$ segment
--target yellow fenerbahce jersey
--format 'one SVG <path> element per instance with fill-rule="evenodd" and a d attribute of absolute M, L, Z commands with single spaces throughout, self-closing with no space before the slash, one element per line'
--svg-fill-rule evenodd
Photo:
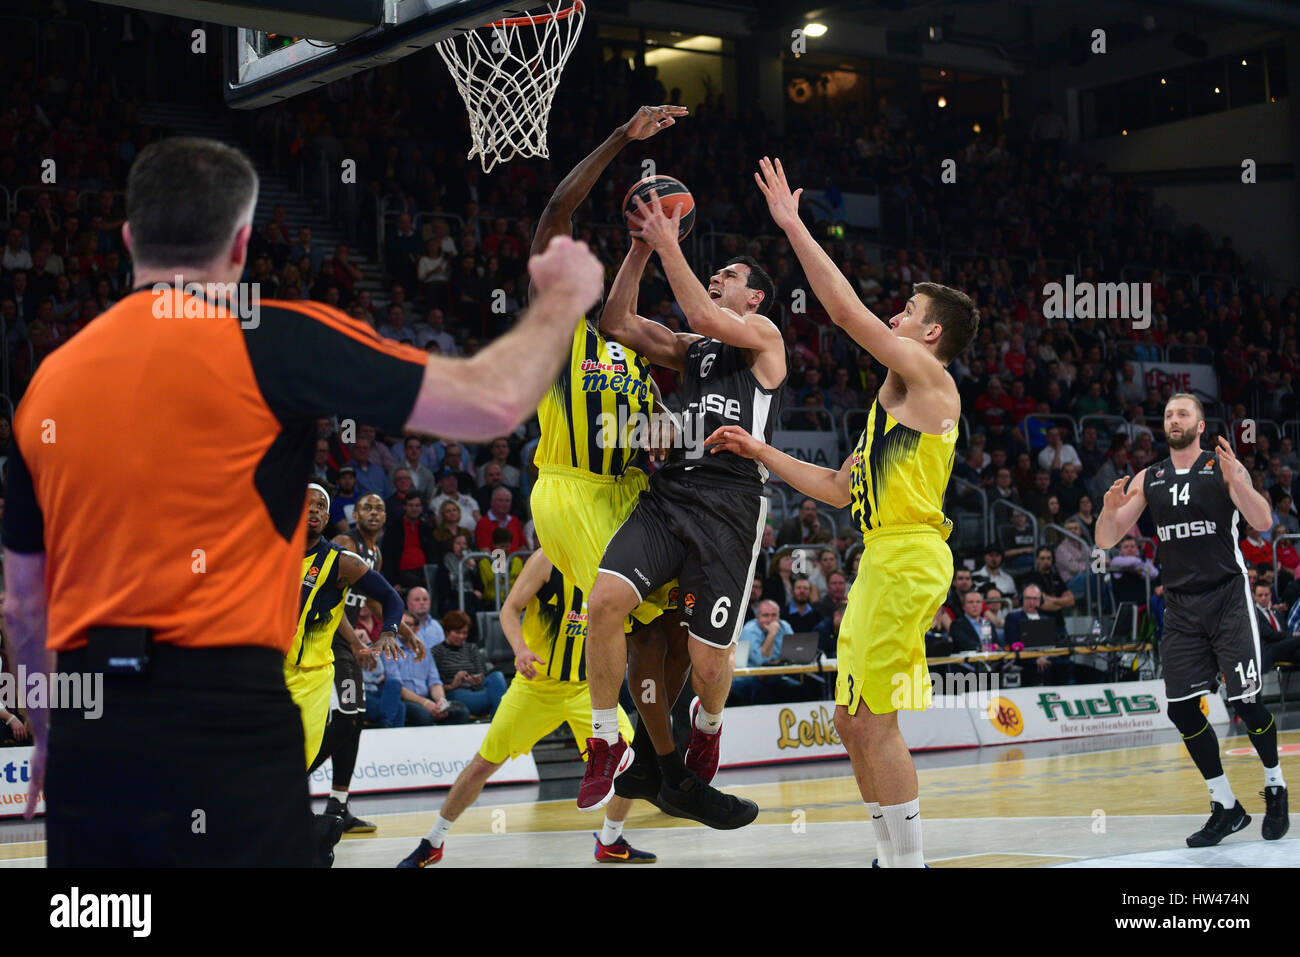
<path fill-rule="evenodd" d="M 303 558 L 300 598 L 300 612 L 294 638 L 286 657 L 286 663 L 303 668 L 309 668 L 332 664 L 334 660 L 332 645 L 334 634 L 344 613 L 348 589 L 338 580 L 339 560 L 344 550 L 322 538 L 317 547 Z"/>
<path fill-rule="evenodd" d="M 633 351 L 607 339 L 584 321 L 575 328 L 569 362 L 542 400 L 538 410 L 541 434 L 534 458 L 535 466 L 562 466 L 605 475 L 621 476 L 633 465 L 646 471 L 647 457 L 640 440 L 634 445 L 630 440 L 640 416 L 642 435 L 648 426 L 653 404 L 648 361 Z"/>
<path fill-rule="evenodd" d="M 587 617 L 584 593 L 567 583 L 558 569 L 553 569 L 549 578 L 526 606 L 522 624 L 522 633 L 528 648 L 546 662 L 545 676 L 563 682 L 586 682 L 584 647 L 587 628 Z"/>
<path fill-rule="evenodd" d="M 928 525 L 939 531 L 946 541 L 952 529 L 952 522 L 943 514 L 942 503 L 954 464 L 957 427 L 942 435 L 925 434 L 897 422 L 876 400 L 872 405 L 866 426 L 855 448 L 851 474 L 851 508 L 855 523 L 866 538 L 871 532 L 882 528 L 915 525 Z"/>

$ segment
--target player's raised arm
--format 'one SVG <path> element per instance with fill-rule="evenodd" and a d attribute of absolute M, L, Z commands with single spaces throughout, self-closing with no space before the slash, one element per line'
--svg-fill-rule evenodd
<path fill-rule="evenodd" d="M 537 676 L 534 664 L 545 666 L 546 662 L 531 651 L 524 639 L 521 622 L 527 604 L 534 598 L 550 576 L 554 566 L 541 549 L 537 549 L 527 559 L 516 580 L 511 587 L 499 612 L 499 620 L 503 632 L 515 655 L 516 670 L 526 678 L 530 680 Z"/>
<path fill-rule="evenodd" d="M 655 192 L 651 190 L 648 203 L 634 196 L 638 214 L 632 224 L 632 236 L 650 246 L 657 253 L 678 304 L 694 332 L 739 348 L 760 351 L 766 349 L 784 351 L 780 330 L 770 319 L 758 312 L 762 294 L 757 289 L 749 311 L 744 314 L 721 305 L 715 300 L 727 278 L 727 270 L 735 271 L 735 267 L 725 267 L 720 271 L 721 281 L 706 289 L 695 276 L 681 249 L 679 239 L 681 208 L 677 208 L 671 217 L 666 215 Z"/>
<path fill-rule="evenodd" d="M 1259 531 L 1267 531 L 1271 529 L 1272 521 L 1272 508 L 1268 499 L 1253 487 L 1248 470 L 1236 458 L 1226 438 L 1219 436 L 1216 451 L 1220 458 L 1222 472 L 1231 500 L 1251 527 Z"/>
<path fill-rule="evenodd" d="M 802 222 L 798 214 L 798 202 L 802 189 L 791 192 L 780 159 L 773 161 L 764 157 L 754 178 L 766 200 L 774 221 L 786 234 L 801 264 L 815 295 L 835 323 L 876 359 L 911 383 L 920 383 L 944 373 L 942 366 L 920 343 L 894 335 L 887 324 L 862 303 L 850 284 Z"/>
<path fill-rule="evenodd" d="M 1097 520 L 1094 538 L 1097 547 L 1111 548 L 1120 540 L 1139 518 L 1146 506 L 1144 487 L 1146 469 L 1131 478 L 1123 477 L 1116 480 L 1106 492 L 1103 501 L 1103 509 Z"/>
<path fill-rule="evenodd" d="M 679 371 L 683 371 L 686 351 L 691 342 L 701 337 L 695 335 L 674 333 L 662 324 L 639 316 L 636 312 L 639 283 L 645 266 L 651 253 L 651 248 L 643 243 L 633 242 L 610 289 L 600 320 L 600 329 L 603 334 L 647 357 L 652 363 Z"/>
<path fill-rule="evenodd" d="M 574 167 L 557 187 L 538 220 L 530 255 L 535 255 L 546 249 L 552 238 L 558 235 L 570 236 L 572 228 L 572 217 L 577 208 L 585 200 L 596 181 L 616 155 L 630 142 L 649 138 L 659 131 L 675 124 L 677 118 L 689 115 L 686 107 L 670 105 L 640 107 L 631 119 L 614 130 L 604 142 Z"/>
<path fill-rule="evenodd" d="M 847 507 L 851 500 L 850 475 L 854 456 L 850 456 L 837 471 L 799 460 L 761 441 L 738 426 L 723 426 L 715 431 L 705 442 L 711 454 L 724 450 L 761 463 L 801 493 L 837 508 Z"/>

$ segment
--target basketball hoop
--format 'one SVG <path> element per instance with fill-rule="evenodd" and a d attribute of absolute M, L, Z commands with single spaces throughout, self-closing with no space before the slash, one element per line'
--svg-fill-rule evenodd
<path fill-rule="evenodd" d="M 563 68 L 575 45 L 585 17 L 584 0 L 554 0 L 543 14 L 506 18 L 436 43 L 466 105 L 469 117 L 472 143 L 468 158 L 479 155 L 483 172 L 488 172 L 499 162 L 507 162 L 516 156 L 549 158 L 546 134 L 548 115 Z"/>

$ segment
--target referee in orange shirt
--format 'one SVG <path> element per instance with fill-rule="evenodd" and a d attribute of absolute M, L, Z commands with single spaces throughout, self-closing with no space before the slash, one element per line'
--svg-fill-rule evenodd
<path fill-rule="evenodd" d="M 245 267 L 258 176 L 241 152 L 205 138 L 172 138 L 143 149 L 129 172 L 124 239 L 131 251 L 138 287 L 41 363 L 15 415 L 3 533 L 7 595 L 5 623 L 16 661 L 30 673 L 103 674 L 102 716 L 64 707 L 29 709 L 35 742 L 28 816 L 45 784 L 48 865 L 306 866 L 311 862 L 310 812 L 300 719 L 284 685 L 282 662 L 294 629 L 316 416 L 341 412 L 390 433 L 407 430 L 482 442 L 513 429 L 533 410 L 567 358 L 574 327 L 602 292 L 602 264 L 582 245 L 562 236 L 528 264 L 537 297 L 513 330 L 470 359 L 447 359 L 381 339 L 368 327 L 321 303 L 261 301 L 250 316 L 222 307 Z M 176 294 L 177 277 L 204 288 Z"/>

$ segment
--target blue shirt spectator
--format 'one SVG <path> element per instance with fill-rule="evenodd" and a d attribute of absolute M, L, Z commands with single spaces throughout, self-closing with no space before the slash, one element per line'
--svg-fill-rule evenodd
<path fill-rule="evenodd" d="M 412 649 L 403 641 L 403 647 L 407 652 L 407 656 L 385 663 L 388 680 L 396 679 L 402 686 L 420 696 L 429 697 L 431 686 L 443 684 L 432 654 L 425 655 L 424 660 L 417 662 Z"/>
<path fill-rule="evenodd" d="M 772 664 L 782 659 L 783 638 L 794 632 L 789 623 L 779 618 L 779 608 L 775 602 L 768 600 L 759 603 L 755 618 L 745 624 L 741 631 L 740 640 L 746 640 L 750 642 L 747 667 L 756 667 Z M 769 630 L 776 626 L 777 632 L 774 638 L 770 654 L 764 657 L 762 645 L 767 641 Z"/>
<path fill-rule="evenodd" d="M 418 586 L 411 589 L 407 597 L 407 611 L 417 623 L 412 626 L 417 635 L 430 651 L 445 641 L 445 633 L 440 622 L 430 614 L 431 596 L 426 589 Z"/>

